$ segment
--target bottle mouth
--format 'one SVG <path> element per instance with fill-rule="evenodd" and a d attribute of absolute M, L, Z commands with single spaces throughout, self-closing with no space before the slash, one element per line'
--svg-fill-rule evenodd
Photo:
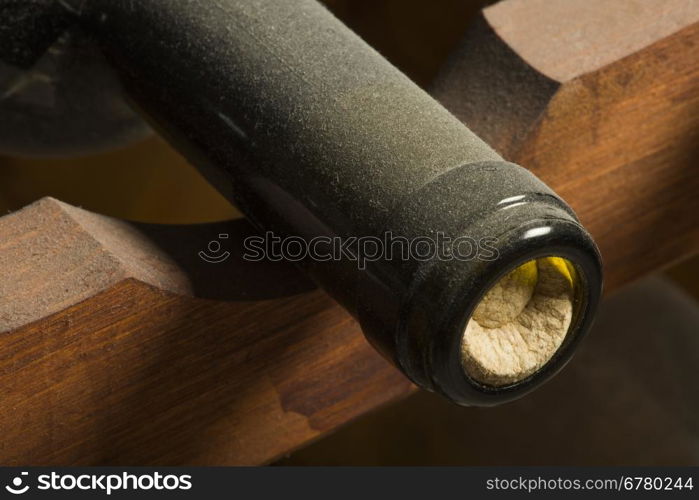
<path fill-rule="evenodd" d="M 539 370 L 554 357 L 563 343 L 578 313 L 581 301 L 575 299 L 581 292 L 581 283 L 578 272 L 572 262 L 562 257 L 548 256 L 529 260 L 508 271 L 482 296 L 466 324 L 461 341 L 461 364 L 468 377 L 482 385 L 496 388 L 515 384 L 528 378 Z"/>
<path fill-rule="evenodd" d="M 506 213 L 513 228 L 498 235 L 498 258 L 464 262 L 446 261 L 433 263 L 421 273 L 406 303 L 397 341 L 397 357 L 405 373 L 418 385 L 441 394 L 457 404 L 468 406 L 492 406 L 517 399 L 544 383 L 564 367 L 591 326 L 602 290 L 602 271 L 599 253 L 588 233 L 573 218 L 551 217 L 526 220 L 527 214 L 537 207 L 522 208 L 523 223 L 512 219 L 512 212 Z M 493 228 L 493 219 L 484 221 L 482 227 Z"/>

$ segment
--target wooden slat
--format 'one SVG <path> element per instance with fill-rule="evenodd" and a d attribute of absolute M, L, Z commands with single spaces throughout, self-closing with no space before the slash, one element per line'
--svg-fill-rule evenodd
<path fill-rule="evenodd" d="M 351 318 L 324 293 L 313 291 L 308 281 L 291 266 L 243 262 L 234 242 L 231 257 L 223 264 L 206 264 L 196 253 L 223 232 L 237 243 L 253 231 L 244 220 L 196 226 L 158 226 L 130 224 L 86 212 L 47 198 L 19 212 L 0 219 L 0 269 L 0 347 L 0 430 L 0 461 L 4 464 L 222 464 L 254 464 L 268 461 L 409 390 L 410 384 L 372 350 Z"/>
<path fill-rule="evenodd" d="M 378 406 L 411 392 L 414 388 L 368 346 L 354 320 L 292 268 L 281 264 L 254 264 L 241 260 L 241 240 L 252 231 L 245 222 L 188 226 L 162 226 L 124 223 L 47 199 L 0 219 L 0 439 L 0 464 L 252 464 L 268 462 Z M 531 33 L 531 37 L 552 36 L 539 28 L 541 4 L 509 0 L 488 9 L 470 31 L 434 86 L 434 94 L 506 156 L 532 169 L 570 202 L 601 246 L 607 273 L 607 291 L 699 249 L 698 161 L 699 105 L 699 25 L 685 14 L 680 20 L 685 25 L 647 31 L 656 34 L 599 66 L 570 65 L 586 71 L 561 74 L 561 55 L 591 59 L 590 51 L 604 50 L 600 43 L 579 54 L 557 43 L 530 43 L 512 33 Z M 570 40 L 572 29 L 582 33 L 613 5 L 642 5 L 655 10 L 659 4 L 625 0 L 574 13 L 574 23 L 566 23 L 565 3 L 557 4 L 560 40 Z M 222 233 L 231 235 L 223 244 L 232 254 L 224 264 L 206 264 L 196 254 Z M 677 22 L 677 16 L 644 16 L 644 23 Z M 624 39 L 623 22 L 613 29 L 615 44 Z M 638 22 L 627 24 L 638 34 Z M 672 1 L 677 6 L 697 5 Z"/>

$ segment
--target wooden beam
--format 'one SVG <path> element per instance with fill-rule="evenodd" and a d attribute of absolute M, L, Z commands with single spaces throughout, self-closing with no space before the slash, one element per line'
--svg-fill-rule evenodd
<path fill-rule="evenodd" d="M 253 230 L 243 221 L 187 226 L 163 226 L 125 223 L 47 199 L 0 219 L 0 271 L 0 464 L 38 464 L 255 464 L 268 462 L 380 405 L 412 392 L 412 386 L 372 350 L 363 338 L 356 322 L 288 265 L 244 262 L 241 240 Z M 567 199 L 596 238 L 603 251 L 610 290 L 699 249 L 699 176 L 695 175 L 699 151 L 699 27 L 696 2 L 585 1 L 590 8 L 555 0 L 508 0 L 485 10 L 434 86 L 434 95 L 508 157 L 532 169 Z M 224 233 L 229 238 L 220 240 L 231 254 L 223 264 L 205 263 L 197 254 Z M 497 85 L 481 84 L 495 74 Z M 580 46 L 594 34 L 595 45 Z"/>
<path fill-rule="evenodd" d="M 253 464 L 266 462 L 409 390 L 410 384 L 367 345 L 354 320 L 289 265 L 243 263 L 238 244 L 253 230 L 245 221 L 187 226 L 138 225 L 95 215 L 51 199 L 46 199 L 0 220 L 0 298 L 0 400 L 3 406 L 0 415 L 0 462 L 4 464 Z M 222 264 L 208 264 L 197 254 L 221 234 L 229 234 L 231 256 Z"/>

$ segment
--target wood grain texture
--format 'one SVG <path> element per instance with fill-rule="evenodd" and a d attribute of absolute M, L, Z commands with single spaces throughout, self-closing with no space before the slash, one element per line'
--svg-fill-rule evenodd
<path fill-rule="evenodd" d="M 49 199 L 0 219 L 0 433 L 0 461 L 3 465 L 46 464 L 254 464 L 268 462 L 378 406 L 412 392 L 412 386 L 370 348 L 353 319 L 289 265 L 243 262 L 241 240 L 253 230 L 244 221 L 186 226 L 135 224 L 96 215 Z M 470 30 L 433 88 L 436 96 L 505 155 L 535 171 L 571 204 L 601 246 L 606 267 L 608 291 L 699 249 L 699 219 L 697 161 L 699 157 L 699 24 L 688 22 L 590 72 L 556 80 L 545 69 L 546 53 L 533 68 L 532 55 L 497 33 L 497 10 L 488 10 Z M 230 235 L 225 248 L 233 253 L 223 265 L 205 264 L 196 253 L 221 234 Z M 508 31 L 537 33 L 540 10 L 519 7 L 517 15 L 507 19 Z M 574 29 L 599 21 L 602 11 L 577 12 Z M 540 45 L 555 61 L 556 44 Z M 644 22 L 663 23 L 664 16 Z"/>
<path fill-rule="evenodd" d="M 227 232 L 239 242 L 251 229 L 243 220 L 224 224 L 164 227 L 130 224 L 85 212 L 48 198 L 22 211 L 0 219 L 1 296 L 0 311 L 0 430 L 0 462 L 5 465 L 52 464 L 254 464 L 266 462 L 409 390 L 409 383 L 368 346 L 353 319 L 323 293 L 314 290 L 296 270 L 283 265 L 261 264 L 249 274 L 236 272 L 241 256 L 233 254 L 226 264 L 205 264 L 196 253 L 220 233 Z M 24 303 L 37 304 L 35 309 L 25 307 Z M 16 319 L 29 323 L 18 327 Z"/>
<path fill-rule="evenodd" d="M 530 66 L 553 80 L 564 82 L 601 69 L 622 60 L 626 56 L 640 51 L 690 25 L 699 22 L 699 2 L 695 0 L 625 0 L 621 1 L 597 0 L 574 1 L 566 0 L 511 0 L 497 3 L 484 11 L 484 15 L 493 29 L 506 44 L 514 49 Z"/>

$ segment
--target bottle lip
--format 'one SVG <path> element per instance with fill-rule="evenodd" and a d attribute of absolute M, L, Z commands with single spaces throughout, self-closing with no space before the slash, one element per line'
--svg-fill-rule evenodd
<path fill-rule="evenodd" d="M 497 260 L 486 262 L 434 262 L 416 285 L 404 308 L 404 319 L 400 325 L 396 339 L 399 364 L 413 381 L 427 389 L 440 393 L 457 404 L 468 406 L 490 406 L 517 399 L 550 379 L 570 360 L 579 343 L 590 328 L 601 296 L 602 280 L 601 260 L 598 249 L 585 229 L 573 219 L 551 218 L 540 218 L 531 220 L 499 236 L 499 256 Z M 512 384 L 497 387 L 484 385 L 469 376 L 462 364 L 461 344 L 465 328 L 475 308 L 487 291 L 511 270 L 530 260 L 549 256 L 562 257 L 574 265 L 580 280 L 580 292 L 575 299 L 574 315 L 563 342 L 552 357 L 533 374 Z M 446 292 L 437 297 L 430 297 L 444 280 L 450 280 Z"/>

